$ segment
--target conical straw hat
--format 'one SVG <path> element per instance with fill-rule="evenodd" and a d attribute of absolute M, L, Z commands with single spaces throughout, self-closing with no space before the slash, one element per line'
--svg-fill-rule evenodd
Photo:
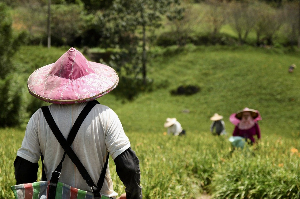
<path fill-rule="evenodd" d="M 113 68 L 102 64 L 89 61 L 77 50 L 74 48 L 70 48 L 67 52 L 62 55 L 56 62 L 42 67 L 33 72 L 28 79 L 28 87 L 30 94 L 44 101 L 59 104 L 71 104 L 94 100 L 108 93 L 117 86 L 119 79 L 118 75 Z"/>
<path fill-rule="evenodd" d="M 217 121 L 223 119 L 223 116 L 222 116 L 217 113 L 215 113 L 210 119 L 210 120 L 215 121 Z"/>
<path fill-rule="evenodd" d="M 175 125 L 176 120 L 177 122 L 176 118 L 167 118 L 165 124 L 164 122 L 164 127 L 167 128 L 173 125 L 174 123 Z"/>

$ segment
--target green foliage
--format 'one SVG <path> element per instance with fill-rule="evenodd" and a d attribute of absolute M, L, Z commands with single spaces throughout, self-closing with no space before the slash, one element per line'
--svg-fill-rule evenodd
<path fill-rule="evenodd" d="M 0 80 L 0 93 L 2 97 L 0 99 L 0 103 L 2 107 L 0 114 L 0 127 L 13 126 L 23 126 L 27 123 L 30 116 L 39 108 L 45 103 L 40 100 L 38 100 L 29 94 L 27 88 L 27 80 L 30 74 L 36 69 L 48 64 L 55 62 L 65 51 L 53 48 L 50 50 L 45 48 L 39 47 L 22 47 L 13 57 L 13 61 L 11 64 L 15 66 L 14 70 L 3 79 Z"/>
<path fill-rule="evenodd" d="M 295 147 L 300 145 L 299 139 L 281 137 L 273 135 L 271 131 L 266 132 L 271 136 L 264 136 L 258 147 L 249 147 L 242 150 L 237 150 L 230 156 L 230 144 L 228 140 L 229 135 L 217 137 L 212 135 L 209 131 L 203 132 L 194 132 L 188 131 L 185 137 L 178 137 L 167 135 L 161 131 L 149 133 L 141 132 L 126 132 L 131 142 L 131 147 L 136 153 L 140 161 L 141 177 L 141 184 L 143 188 L 143 198 L 175 198 L 198 198 L 204 191 L 208 192 L 216 198 L 271 198 L 290 198 L 295 199 L 299 198 L 300 187 L 299 180 L 300 152 Z M 0 198 L 12 198 L 12 192 L 9 187 L 15 184 L 13 165 L 17 150 L 21 145 L 24 134 L 24 130 L 11 129 L 2 129 L 0 132 L 0 139 L 5 140 L 0 147 L 0 153 L 3 157 L 0 161 L 0 172 L 2 177 L 0 179 Z M 114 185 L 114 190 L 120 194 L 125 192 L 124 186 L 117 175 L 115 168 L 114 161 L 110 159 L 110 171 Z M 144 121 L 145 126 L 150 121 Z M 41 167 L 38 176 L 41 176 Z"/>
<path fill-rule="evenodd" d="M 10 126 L 16 126 L 20 125 L 25 122 L 28 118 L 28 116 L 26 110 L 26 99 L 25 92 L 27 92 L 26 85 L 27 84 L 24 84 L 24 79 L 25 79 L 23 75 L 19 75 L 15 73 L 12 73 L 2 80 L 0 80 L 0 91 L 1 95 L 0 102 L 3 108 L 1 109 L 0 118 L 0 125 L 1 127 Z"/>
<path fill-rule="evenodd" d="M 149 78 L 154 79 L 156 83 L 167 81 L 169 86 L 161 89 L 154 89 L 154 92 L 140 94 L 133 103 L 122 105 L 117 102 L 112 104 L 112 108 L 116 107 L 124 126 L 127 131 L 157 132 L 162 130 L 161 123 L 168 117 L 176 117 L 188 131 L 205 132 L 210 124 L 209 118 L 216 112 L 227 118 L 235 111 L 248 107 L 257 109 L 261 112 L 263 120 L 261 122 L 262 128 L 270 128 L 276 134 L 283 134 L 286 136 L 290 136 L 300 130 L 297 117 L 299 110 L 297 104 L 300 98 L 298 86 L 299 84 L 299 74 L 296 68 L 293 74 L 288 73 L 288 68 L 292 63 L 299 64 L 298 52 L 288 53 L 281 49 L 269 49 L 248 47 L 204 46 L 192 46 L 188 46 L 179 48 L 176 46 L 154 50 L 161 55 L 152 58 L 150 65 Z M 201 88 L 201 92 L 191 96 L 171 96 L 169 90 L 174 89 L 181 85 L 197 85 Z M 110 105 L 114 98 L 107 96 L 100 98 L 101 103 Z M 233 131 L 233 125 L 229 124 L 229 120 L 224 119 L 229 132 Z M 152 122 L 148 125 L 144 125 L 142 121 L 150 121 Z M 187 109 L 191 111 L 187 114 L 181 111 Z M 276 124 L 276 128 L 271 124 Z M 144 115 L 145 111 L 148 115 Z"/>
<path fill-rule="evenodd" d="M 12 126 L 19 125 L 27 118 L 26 111 L 24 111 L 24 107 L 21 102 L 23 98 L 23 88 L 19 87 L 23 79 L 22 75 L 17 75 L 12 73 L 15 68 L 11 60 L 12 57 L 17 50 L 24 37 L 24 34 L 14 35 L 12 28 L 12 21 L 9 12 L 8 8 L 4 3 L 0 3 L 0 19 L 1 17 L 0 26 L 0 72 L 0 94 L 1 96 L 0 103 L 2 106 L 0 114 L 0 127 L 8 126 Z"/>
<path fill-rule="evenodd" d="M 153 45 L 155 38 L 163 32 L 172 32 L 171 38 L 175 38 L 177 45 L 185 45 L 192 42 L 191 38 L 198 35 L 206 35 L 208 32 L 214 35 L 221 33 L 230 33 L 234 38 L 238 38 L 240 43 L 245 44 L 268 44 L 275 45 L 279 43 L 284 45 L 293 46 L 297 44 L 297 36 L 298 24 L 296 19 L 298 18 L 297 2 L 295 0 L 291 1 L 262 1 L 258 0 L 252 1 L 220 1 L 216 0 L 184 1 L 176 0 L 154 1 L 142 1 L 132 0 L 128 1 L 118 0 L 111 1 L 105 0 L 52 0 L 52 5 L 53 29 L 52 40 L 53 44 L 57 46 L 65 45 L 76 46 L 101 47 L 101 48 L 126 46 L 127 45 L 137 45 L 135 40 L 138 36 L 138 45 L 142 44 L 141 38 L 145 27 L 146 37 L 145 41 L 147 50 Z M 45 25 L 47 4 L 47 0 L 18 0 L 14 1 L 2 0 L 7 4 L 13 8 L 14 29 L 19 30 L 26 30 L 28 34 L 28 41 L 30 45 L 47 45 L 47 38 Z M 225 45 L 233 45 L 230 42 Z M 69 18 L 74 19 L 71 22 Z M 64 29 L 60 26 L 67 27 Z"/>
<path fill-rule="evenodd" d="M 266 3 L 256 2 L 254 5 L 254 9 L 256 13 L 258 13 L 256 16 L 256 24 L 254 28 L 254 29 L 256 33 L 257 41 L 257 45 L 265 44 L 266 45 L 273 45 L 273 40 L 276 34 L 279 30 L 280 28 L 283 24 L 283 18 L 284 16 L 282 10 L 278 9 L 275 9 L 267 4 Z"/>
<path fill-rule="evenodd" d="M 121 102 L 115 102 L 114 97 L 104 96 L 100 100 L 109 105 L 112 103 L 120 107 L 121 119 L 125 113 L 124 120 L 125 128 L 131 131 L 137 131 L 142 127 L 145 132 L 155 132 L 161 129 L 159 122 L 173 114 L 191 129 L 205 131 L 205 126 L 210 125 L 208 118 L 216 112 L 227 118 L 231 113 L 246 107 L 255 108 L 261 110 L 263 119 L 268 117 L 268 122 L 263 124 L 270 127 L 273 122 L 278 126 L 274 131 L 278 133 L 278 129 L 285 129 L 285 131 L 297 132 L 300 128 L 297 124 L 297 113 L 300 108 L 296 106 L 300 98 L 297 85 L 299 85 L 297 67 L 292 75 L 288 73 L 288 67 L 293 63 L 298 64 L 298 52 L 286 52 L 285 48 L 275 49 L 269 49 L 246 47 L 204 46 L 188 46 L 179 48 L 175 45 L 167 48 L 153 48 L 150 52 L 149 57 L 151 61 L 149 69 L 149 78 L 154 80 L 152 93 L 139 93 L 139 98 L 134 98 L 139 107 L 129 103 L 124 106 L 119 105 Z M 44 65 L 55 62 L 67 49 L 55 48 L 48 49 L 42 47 L 32 46 L 22 48 L 14 57 L 14 63 L 17 67 L 18 74 L 24 74 L 24 81 L 22 85 L 26 85 L 27 78 L 34 70 Z M 198 85 L 201 89 L 201 93 L 185 97 L 172 97 L 168 91 L 182 85 Z M 153 125 L 143 126 L 135 116 L 148 120 L 145 116 L 137 114 L 125 115 L 137 109 L 142 113 L 146 111 L 142 107 L 153 107 L 149 110 L 149 115 L 157 115 L 153 120 Z M 182 109 L 190 109 L 190 114 L 181 114 Z M 29 93 L 27 99 L 34 99 Z M 206 125 L 197 125 L 206 121 Z M 31 113 L 37 110 L 33 108 Z M 284 133 L 288 136 L 291 133 Z M 134 125 L 133 121 L 138 121 Z"/>
<path fill-rule="evenodd" d="M 113 0 L 81 0 L 84 5 L 85 9 L 89 11 L 102 10 L 104 10 L 110 7 L 113 2 Z"/>
<path fill-rule="evenodd" d="M 14 198 L 14 196 L 11 191 L 10 186 L 15 184 L 16 183 L 14 175 L 14 170 L 13 166 L 16 155 L 16 152 L 18 148 L 19 148 L 23 138 L 24 133 L 21 131 L 17 129 L 1 129 L 0 136 L 3 141 L 0 146 L 0 154 L 2 158 L 0 160 L 0 176 L 1 174 L 0 181 L 0 198 L 3 199 L 10 198 Z"/>
<path fill-rule="evenodd" d="M 0 19 L 1 17 L 0 26 L 0 71 L 1 71 L 0 75 L 0 79 L 4 79 L 9 72 L 14 68 L 11 64 L 11 58 L 14 53 L 15 53 L 21 42 L 24 36 L 23 34 L 18 35 L 14 35 L 12 28 L 12 21 L 8 8 L 5 4 L 0 2 Z"/>
<path fill-rule="evenodd" d="M 219 198 L 227 197 L 228 198 L 299 198 L 300 191 L 299 186 L 300 185 L 298 176 L 299 176 L 299 153 L 293 150 L 293 144 L 289 146 L 281 146 L 287 144 L 287 143 L 280 139 L 276 141 L 268 138 L 268 142 L 263 142 L 258 150 L 253 151 L 251 148 L 246 151 L 242 151 L 234 154 L 232 158 L 227 161 L 217 169 L 214 179 L 211 186 L 214 197 Z M 280 155 L 275 151 L 281 151 Z M 251 155 L 251 152 L 256 155 Z M 273 143 L 270 146 L 269 143 Z"/>
<path fill-rule="evenodd" d="M 161 34 L 157 37 L 156 41 L 156 45 L 165 47 L 168 46 L 177 45 L 177 38 L 173 32 L 165 32 Z"/>
<path fill-rule="evenodd" d="M 255 10 L 253 8 L 253 2 L 247 1 L 244 2 L 236 1 L 237 0 L 233 1 L 229 4 L 229 24 L 233 30 L 235 30 L 238 36 L 239 42 L 240 44 L 244 44 L 244 43 L 248 37 L 249 33 L 253 28 L 256 24 L 256 21 L 252 19 L 256 16 Z"/>
<path fill-rule="evenodd" d="M 152 80 L 147 79 L 147 83 L 145 86 L 143 79 L 141 78 L 134 78 L 130 77 L 122 76 L 120 77 L 120 81 L 116 89 L 112 92 L 116 97 L 124 102 L 127 100 L 132 101 L 141 93 L 144 92 L 150 92 L 152 91 L 154 86 Z"/>
<path fill-rule="evenodd" d="M 20 73 L 25 73 L 29 76 L 33 71 L 39 68 L 48 64 L 54 63 L 57 60 L 69 49 L 68 47 L 64 47 L 58 48 L 54 47 L 49 49 L 41 46 L 22 46 L 19 50 L 13 57 L 13 62 L 15 66 L 16 64 L 16 68 L 15 72 Z"/>
<path fill-rule="evenodd" d="M 236 38 L 224 33 L 220 33 L 215 35 L 209 34 L 201 34 L 193 36 L 190 40 L 191 40 L 191 44 L 192 43 L 195 45 L 222 45 L 233 46 L 238 44 L 238 42 Z"/>
<path fill-rule="evenodd" d="M 80 34 L 76 40 L 80 40 L 80 42 L 76 42 L 76 45 L 79 46 L 98 47 L 107 47 L 107 43 L 101 40 L 104 36 L 103 27 L 105 26 L 104 22 L 102 18 L 102 14 L 99 10 L 98 12 L 87 14 L 82 16 L 83 23 L 81 29 Z"/>
<path fill-rule="evenodd" d="M 41 1 L 33 0 L 26 0 L 28 1 L 23 1 L 18 3 L 17 6 L 12 11 L 13 22 L 13 26 L 16 31 L 26 31 L 27 37 L 27 42 L 31 44 L 40 45 L 45 34 L 46 30 L 46 26 L 45 23 L 47 20 L 47 14 L 45 14 L 46 10 L 45 4 Z"/>
<path fill-rule="evenodd" d="M 300 99 L 299 90 L 299 74 L 296 68 L 293 74 L 288 73 L 288 66 L 292 63 L 299 64 L 299 52 L 286 53 L 283 49 L 268 49 L 248 47 L 201 46 L 197 47 L 189 45 L 180 49 L 176 46 L 153 49 L 156 56 L 151 53 L 151 58 L 149 76 L 157 82 L 168 82 L 159 88 L 149 92 L 142 93 L 132 102 L 123 103 L 115 99 L 113 92 L 100 98 L 100 103 L 110 107 L 117 113 L 131 142 L 131 146 L 140 159 L 141 176 L 144 198 L 196 198 L 201 192 L 206 191 L 218 198 L 297 198 L 299 194 L 299 153 L 294 148 L 300 150 L 298 117 L 299 109 L 298 103 Z M 232 132 L 234 127 L 228 120 L 230 114 L 245 107 L 259 109 L 263 119 L 260 123 L 262 134 L 262 139 L 258 146 L 235 151 L 230 155 L 231 148 L 228 139 Z M 9 187 L 15 183 L 13 173 L 13 161 L 24 135 L 24 130 L 2 129 L 0 133 L 1 139 L 6 141 L 0 145 L 0 153 L 3 157 L 0 161 L 0 198 L 11 198 L 12 193 Z M 22 47 L 19 53 L 15 54 L 14 59 L 17 64 L 18 71 L 26 71 L 26 78 L 35 68 L 56 61 L 67 49 L 32 47 Z M 187 137 L 176 137 L 164 135 L 163 123 L 167 117 L 176 117 L 187 133 Z M 209 118 L 216 112 L 223 115 L 226 126 L 227 135 L 218 137 L 211 135 L 209 129 L 211 122 Z M 169 87 L 175 88 L 185 84 L 199 85 L 202 92 L 189 96 L 170 96 Z M 34 98 L 27 93 L 26 88 L 22 91 L 22 85 L 26 87 L 26 81 L 18 86 L 14 83 L 18 80 L 18 75 L 12 76 L 9 81 L 12 88 L 11 96 L 18 95 L 17 89 L 28 94 L 27 104 Z M 114 189 L 119 193 L 124 193 L 124 187 L 116 174 L 114 163 L 110 161 L 111 174 L 114 182 Z M 189 109 L 188 113 L 182 111 Z"/>
<path fill-rule="evenodd" d="M 220 33 L 213 36 L 210 32 L 209 34 L 199 34 L 191 36 L 191 35 L 186 38 L 186 42 L 192 44 L 199 46 L 197 45 L 222 45 L 233 46 L 238 44 L 238 42 L 236 38 L 224 33 Z M 164 47 L 175 45 L 178 45 L 178 39 L 174 32 L 165 32 L 158 36 L 158 37 L 156 41 L 156 45 Z"/>
<path fill-rule="evenodd" d="M 122 0 L 115 0 L 110 8 L 105 11 L 102 16 L 105 25 L 103 29 L 104 35 L 109 37 L 103 37 L 103 41 L 111 47 L 115 47 L 125 51 L 126 55 L 126 59 L 112 59 L 111 64 L 123 69 L 117 69 L 118 71 L 125 70 L 126 76 L 130 76 L 136 78 L 141 74 L 145 85 L 147 82 L 147 51 L 146 46 L 148 46 L 149 41 L 147 33 L 153 31 L 162 25 L 162 17 L 168 13 L 171 5 L 181 3 L 177 0 L 167 0 L 163 1 L 147 0 L 132 0 L 128 1 Z"/>
<path fill-rule="evenodd" d="M 62 5 L 58 4 L 60 5 L 52 5 L 51 8 L 51 38 L 53 38 L 52 44 L 57 46 L 68 45 L 72 45 L 75 43 L 74 39 L 80 35 L 80 31 L 83 25 L 83 22 L 82 17 L 84 13 L 84 11 L 83 6 L 75 4 L 67 5 Z"/>

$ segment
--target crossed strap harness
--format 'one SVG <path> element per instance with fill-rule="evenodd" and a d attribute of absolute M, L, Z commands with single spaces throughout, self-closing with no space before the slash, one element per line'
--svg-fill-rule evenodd
<path fill-rule="evenodd" d="M 48 193 L 48 198 L 55 198 L 56 190 L 56 186 L 60 177 L 63 162 L 66 154 L 67 154 L 73 163 L 75 164 L 81 175 L 88 185 L 90 186 L 95 199 L 100 199 L 101 197 L 100 191 L 103 185 L 109 157 L 109 153 L 107 154 L 106 161 L 100 175 L 97 185 L 95 185 L 92 179 L 83 165 L 71 147 L 71 143 L 72 144 L 81 125 L 86 117 L 94 106 L 99 103 L 95 100 L 87 103 L 87 104 L 81 112 L 75 122 L 69 133 L 67 140 L 64 137 L 54 120 L 51 114 L 48 106 L 44 106 L 41 108 L 45 118 L 50 128 L 58 141 L 64 150 L 65 151 L 63 155 L 62 159 L 56 169 L 52 173 L 50 181 L 50 185 Z"/>

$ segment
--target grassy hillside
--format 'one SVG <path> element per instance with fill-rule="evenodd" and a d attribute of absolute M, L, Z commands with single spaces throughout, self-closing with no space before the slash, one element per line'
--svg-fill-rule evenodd
<path fill-rule="evenodd" d="M 299 108 L 300 96 L 300 73 L 297 68 L 293 74 L 288 73 L 288 67 L 293 63 L 299 65 L 300 60 L 297 54 L 285 54 L 279 51 L 265 49 L 234 47 L 201 47 L 195 48 L 190 46 L 184 49 L 170 48 L 163 51 L 161 56 L 154 58 L 149 58 L 150 62 L 148 66 L 149 75 L 156 82 L 168 82 L 170 86 L 153 92 L 140 95 L 134 102 L 130 102 L 123 104 L 119 102 L 114 102 L 114 98 L 111 94 L 100 99 L 100 102 L 111 107 L 118 113 L 126 131 L 143 132 L 164 132 L 163 123 L 167 117 L 175 117 L 180 121 L 187 132 L 206 133 L 209 129 L 209 118 L 216 112 L 224 116 L 224 120 L 227 125 L 228 132 L 231 132 L 233 128 L 228 119 L 231 113 L 247 107 L 258 109 L 261 113 L 263 119 L 260 123 L 263 134 L 268 133 L 277 133 L 283 135 L 299 135 L 300 127 L 298 123 L 300 107 Z M 201 92 L 191 96 L 171 96 L 169 91 L 183 84 L 193 84 L 201 86 Z M 190 111 L 189 113 L 181 112 L 187 109 Z"/>
<path fill-rule="evenodd" d="M 175 117 L 181 122 L 183 127 L 189 133 L 208 133 L 210 123 L 209 118 L 216 112 L 224 116 L 227 131 L 231 133 L 233 128 L 228 119 L 230 114 L 246 107 L 258 109 L 261 113 L 263 119 L 260 123 L 263 134 L 274 133 L 284 135 L 299 136 L 300 126 L 298 122 L 300 109 L 300 69 L 296 68 L 294 73 L 288 73 L 288 67 L 293 63 L 300 66 L 299 52 L 287 53 L 279 49 L 268 49 L 248 47 L 223 47 L 219 46 L 203 47 L 188 46 L 184 48 L 171 47 L 162 49 L 152 49 L 153 53 L 148 55 L 148 76 L 154 80 L 155 84 L 169 85 L 156 90 L 150 93 L 142 93 L 135 101 L 123 103 L 117 100 L 114 95 L 110 94 L 98 99 L 101 103 L 111 107 L 119 116 L 126 132 L 143 132 L 152 133 L 165 131 L 163 124 L 167 117 Z M 23 47 L 15 56 L 14 60 L 18 67 L 18 71 L 29 74 L 36 68 L 56 61 L 67 49 L 35 47 Z M 199 93 L 189 96 L 171 96 L 169 91 L 181 85 L 189 84 L 198 85 L 202 89 Z"/>
<path fill-rule="evenodd" d="M 223 115 L 227 127 L 227 131 L 231 132 L 233 128 L 228 119 L 230 114 L 245 107 L 258 109 L 261 113 L 263 119 L 260 123 L 263 133 L 274 133 L 293 136 L 300 133 L 300 125 L 298 121 L 300 109 L 300 73 L 297 67 L 294 73 L 288 73 L 288 67 L 293 63 L 300 66 L 299 53 L 285 53 L 281 50 L 246 47 L 200 47 L 188 46 L 184 48 L 171 47 L 163 49 L 153 49 L 156 53 L 148 56 L 148 76 L 154 80 L 155 84 L 162 84 L 170 86 L 158 89 L 150 93 L 142 93 L 135 101 L 123 103 L 116 100 L 114 95 L 110 94 L 99 99 L 100 102 L 114 109 L 120 117 L 126 131 L 154 133 L 164 131 L 163 124 L 167 117 L 176 117 L 188 132 L 203 133 L 208 132 L 210 123 L 209 118 L 216 112 Z M 14 59 L 20 72 L 30 74 L 34 69 L 57 60 L 67 49 L 35 47 L 23 47 Z M 193 96 L 171 96 L 169 91 L 181 85 L 189 84 L 198 85 L 202 90 Z M 190 113 L 182 112 L 188 109 Z"/>
<path fill-rule="evenodd" d="M 109 106 L 117 113 L 131 142 L 131 146 L 136 152 L 140 160 L 141 174 L 141 180 L 144 198 L 197 198 L 202 191 L 207 191 L 216 198 L 299 198 L 300 191 L 299 177 L 300 157 L 299 146 L 300 126 L 298 122 L 299 118 L 300 86 L 300 72 L 298 67 L 292 74 L 288 74 L 288 66 L 293 63 L 298 66 L 300 61 L 298 53 L 285 53 L 281 50 L 246 47 L 200 47 L 189 46 L 179 49 L 175 47 L 160 49 L 154 49 L 157 55 L 148 57 L 149 61 L 148 69 L 149 77 L 153 78 L 156 84 L 164 84 L 169 86 L 158 89 L 150 93 L 142 93 L 135 101 L 123 103 L 115 99 L 113 92 L 99 99 L 101 103 Z M 228 120 L 230 114 L 247 106 L 260 110 L 263 119 L 260 123 L 262 134 L 262 141 L 257 148 L 247 148 L 242 151 L 236 151 L 230 156 L 230 145 L 228 139 L 234 127 Z M 3 177 L 0 181 L 0 198 L 9 198 L 13 195 L 9 187 L 15 183 L 13 172 L 13 161 L 24 134 L 24 129 L 0 129 L 1 140 L 7 140 L 0 145 L 0 153 L 5 157 L 0 160 L 0 173 Z M 63 54 L 66 49 L 34 47 L 23 47 L 14 59 L 23 73 L 31 73 L 34 68 L 53 62 Z M 178 137 L 162 135 L 165 130 L 162 125 L 167 117 L 176 117 L 187 131 L 187 137 Z M 209 132 L 210 122 L 209 118 L 216 112 L 223 115 L 228 134 L 226 136 L 214 137 Z M 201 87 L 201 92 L 191 96 L 171 96 L 169 91 L 183 84 L 193 84 Z M 118 193 L 124 193 L 124 188 L 115 171 L 115 167 L 111 159 L 110 167 L 115 189 Z"/>

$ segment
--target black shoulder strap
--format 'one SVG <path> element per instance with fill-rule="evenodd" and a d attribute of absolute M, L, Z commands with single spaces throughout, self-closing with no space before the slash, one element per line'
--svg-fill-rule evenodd
<path fill-rule="evenodd" d="M 73 142 L 81 125 L 86 117 L 90 111 L 90 110 L 97 104 L 92 101 L 88 103 L 87 104 L 81 112 L 75 122 L 70 131 L 67 139 L 68 145 L 72 146 L 71 145 Z M 54 120 L 53 119 L 48 107 L 46 106 L 41 108 L 43 109 L 42 110 L 47 121 L 52 131 L 54 132 L 52 128 L 49 123 L 49 122 L 52 123 L 53 129 L 54 128 L 56 128 L 56 132 L 60 132 L 61 133 Z M 54 172 L 51 178 L 50 182 L 55 183 L 57 183 L 61 172 L 62 166 L 66 153 L 66 151 L 65 151 L 61 160 Z M 53 126 L 54 124 L 57 126 Z M 46 118 L 47 115 L 48 118 Z"/>
<path fill-rule="evenodd" d="M 50 112 L 48 107 L 42 107 L 42 110 L 46 120 L 53 133 L 62 147 L 65 151 L 65 152 L 62 159 L 55 172 L 53 172 L 55 180 L 51 178 L 50 183 L 52 180 L 52 183 L 57 183 L 60 173 L 62 165 L 63 160 L 65 156 L 65 154 L 67 154 L 78 169 L 83 178 L 91 188 L 94 194 L 94 197 L 100 196 L 100 191 L 102 187 L 104 181 L 107 165 L 109 154 L 107 154 L 107 159 L 101 173 L 97 186 L 94 183 L 87 171 L 70 146 L 75 138 L 78 131 L 81 125 L 85 118 L 93 107 L 96 105 L 97 101 L 95 103 L 94 101 L 87 103 L 87 104 L 82 111 L 75 122 L 71 130 L 67 139 L 66 141 L 62 134 L 55 122 Z"/>

